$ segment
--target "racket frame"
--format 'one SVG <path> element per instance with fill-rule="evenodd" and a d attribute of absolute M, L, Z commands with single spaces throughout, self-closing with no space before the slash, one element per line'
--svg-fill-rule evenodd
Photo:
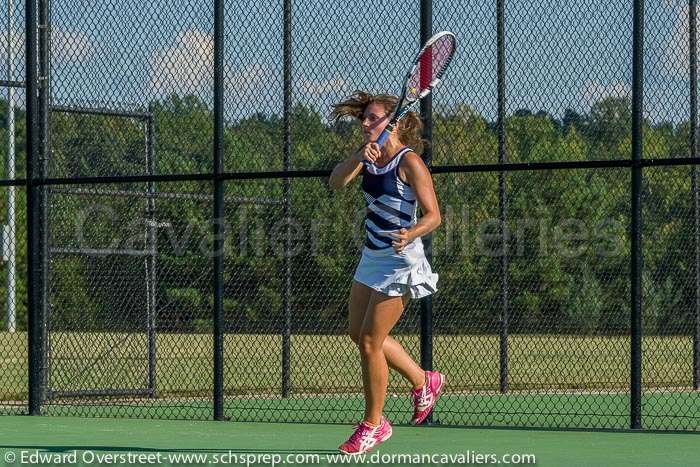
<path fill-rule="evenodd" d="M 446 31 L 442 31 L 432 36 L 425 44 L 417 54 L 413 62 L 413 66 L 405 76 L 401 96 L 393 113 L 393 117 L 382 132 L 376 142 L 382 148 L 395 128 L 397 123 L 416 106 L 419 101 L 431 93 L 434 88 L 439 84 L 455 53 L 457 44 L 456 38 L 453 33 Z M 421 57 L 426 50 L 444 36 L 451 36 L 453 45 L 452 52 L 437 75 L 429 84 L 415 99 L 411 100 L 406 98 L 408 85 L 410 80 L 420 63 Z M 407 101 L 406 105 L 403 101 Z"/>

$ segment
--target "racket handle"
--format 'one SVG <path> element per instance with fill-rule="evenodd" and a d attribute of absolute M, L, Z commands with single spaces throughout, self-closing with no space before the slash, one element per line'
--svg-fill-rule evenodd
<path fill-rule="evenodd" d="M 376 142 L 380 147 L 380 148 L 384 146 L 385 143 L 391 134 L 393 130 L 393 126 L 388 125 L 383 131 L 379 137 Z"/>
<path fill-rule="evenodd" d="M 382 132 L 379 137 L 376 141 L 376 143 L 381 149 L 388 139 L 396 125 L 390 122 L 385 128 Z M 363 161 L 366 167 L 372 165 L 366 161 Z"/>

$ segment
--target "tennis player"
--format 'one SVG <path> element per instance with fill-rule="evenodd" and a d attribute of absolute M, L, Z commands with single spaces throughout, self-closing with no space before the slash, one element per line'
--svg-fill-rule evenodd
<path fill-rule="evenodd" d="M 431 176 L 424 162 L 410 147 L 421 145 L 421 120 L 412 112 L 402 119 L 381 149 L 375 142 L 389 121 L 397 103 L 397 97 L 382 94 L 376 95 L 358 91 L 333 107 L 332 116 L 336 119 L 349 116 L 358 119 L 362 127 L 364 144 L 347 159 L 335 166 L 328 183 L 335 190 L 345 187 L 358 175 L 362 175 L 362 187 L 367 208 L 365 222 L 366 237 L 361 259 L 355 273 L 349 300 L 349 334 L 360 350 L 365 400 L 365 415 L 350 438 L 338 448 L 344 454 L 357 454 L 366 452 L 389 438 L 393 432 L 390 423 L 382 414 L 388 383 L 388 366 L 397 371 L 411 383 L 414 411 L 411 423 L 420 424 L 430 414 L 445 383 L 445 376 L 438 372 L 424 371 L 389 334 L 399 319 L 409 299 L 425 297 L 435 292 L 438 275 L 433 272 L 425 256 L 421 237 L 436 229 L 442 222 Z M 417 205 L 421 206 L 422 216 L 416 219 Z"/>

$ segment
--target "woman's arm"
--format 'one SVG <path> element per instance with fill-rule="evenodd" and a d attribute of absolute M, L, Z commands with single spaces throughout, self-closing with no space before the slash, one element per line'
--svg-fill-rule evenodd
<path fill-rule="evenodd" d="M 435 230 L 441 223 L 441 217 L 437 199 L 435 192 L 431 174 L 422 160 L 416 153 L 410 152 L 404 156 L 401 162 L 400 169 L 408 183 L 412 187 L 418 202 L 421 208 L 422 214 L 416 225 L 408 229 L 401 229 L 398 233 L 393 235 L 396 239 L 393 243 L 395 251 L 400 252 L 405 246 L 416 238 L 421 237 Z"/>
<path fill-rule="evenodd" d="M 373 163 L 380 154 L 380 150 L 374 142 L 363 146 L 356 151 L 346 160 L 336 165 L 331 174 L 329 180 L 329 184 L 332 189 L 337 190 L 344 188 L 349 183 L 361 172 L 364 160 Z"/>

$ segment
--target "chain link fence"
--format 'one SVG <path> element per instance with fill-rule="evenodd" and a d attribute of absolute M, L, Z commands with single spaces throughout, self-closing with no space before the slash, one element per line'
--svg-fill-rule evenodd
<path fill-rule="evenodd" d="M 362 242 L 363 203 L 356 186 L 339 193 L 328 189 L 328 171 L 361 143 L 360 129 L 352 122 L 328 120 L 330 106 L 356 89 L 395 93 L 423 34 L 445 29 L 455 32 L 459 45 L 455 61 L 425 112 L 432 116 L 432 138 L 422 149 L 431 164 L 444 224 L 432 235 L 432 266 L 440 274 L 439 291 L 432 300 L 411 302 L 393 333 L 412 356 L 448 374 L 448 385 L 432 418 L 443 425 L 684 430 L 700 430 L 700 215 L 697 182 L 697 86 L 694 1 L 557 4 L 549 1 L 504 2 L 429 0 L 407 4 L 384 1 L 373 4 L 308 0 L 268 2 L 154 1 L 5 0 L 2 4 L 3 46 L 0 67 L 3 172 L 0 214 L 3 223 L 2 302 L 0 413 L 335 423 L 356 423 L 364 410 L 359 355 L 347 334 L 347 301 Z M 392 373 L 385 412 L 394 423 L 408 422 L 411 409 L 407 382 Z M 644 30 L 634 27 L 644 10 Z M 641 185 L 633 182 L 644 166 Z"/>

